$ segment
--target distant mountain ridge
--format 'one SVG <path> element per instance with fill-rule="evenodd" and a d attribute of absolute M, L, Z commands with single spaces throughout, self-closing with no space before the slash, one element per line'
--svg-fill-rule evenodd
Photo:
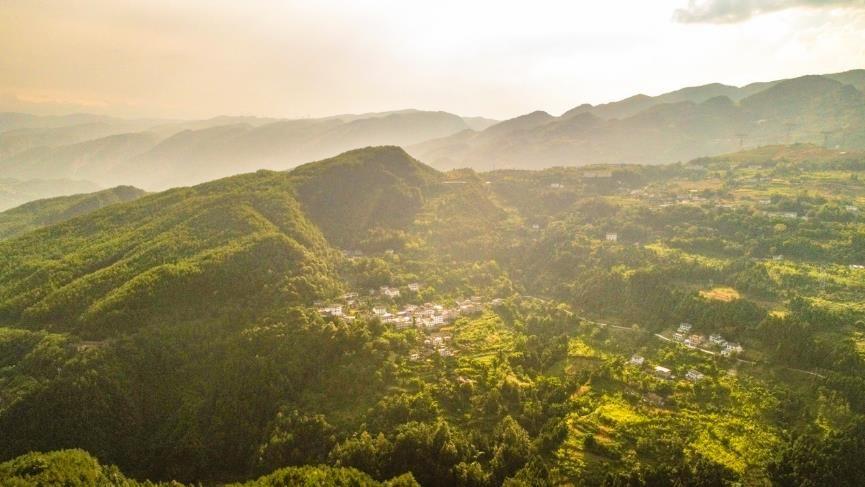
<path fill-rule="evenodd" d="M 90 181 L 65 179 L 33 179 L 23 180 L 5 177 L 0 177 L 0 211 L 15 207 L 34 200 L 64 196 L 80 193 L 90 193 L 101 189 L 98 185 Z"/>
<path fill-rule="evenodd" d="M 606 163 L 658 164 L 724 153 L 759 145 L 805 142 L 846 149 L 865 149 L 865 69 L 844 72 L 754 83 L 739 87 L 717 83 L 683 88 L 656 96 L 639 94 L 614 102 L 596 105 L 582 104 L 558 116 L 537 111 L 499 122 L 481 117 L 462 117 L 442 111 L 403 110 L 290 120 L 244 116 L 226 116 L 203 120 L 127 120 L 84 114 L 50 118 L 18 113 L 0 113 L 0 175 L 18 179 L 88 179 L 104 187 L 132 184 L 152 191 L 197 183 L 259 169 L 286 170 L 306 161 L 323 159 L 360 147 L 383 145 L 405 146 L 412 156 L 437 168 L 471 167 L 480 171 L 495 168 L 538 168 Z"/>
<path fill-rule="evenodd" d="M 535 169 L 556 166 L 576 166 L 598 163 L 631 163 L 658 164 L 735 151 L 743 147 L 800 142 L 823 144 L 844 149 L 865 149 L 865 69 L 828 75 L 811 75 L 785 80 L 749 84 L 741 88 L 719 84 L 685 88 L 654 97 L 638 95 L 616 102 L 599 105 L 580 105 L 558 117 L 542 112 L 536 112 L 504 121 L 481 132 L 465 132 L 408 147 L 412 155 L 438 168 L 471 167 L 476 169 L 507 168 Z"/>
<path fill-rule="evenodd" d="M 154 189 L 193 184 L 258 169 L 285 170 L 303 162 L 331 157 L 354 148 L 377 145 L 410 145 L 472 129 L 485 129 L 496 122 L 482 117 L 463 118 L 446 112 L 403 110 L 389 112 L 290 120 L 249 117 L 221 117 L 199 121 L 130 121 L 93 116 L 37 117 L 24 114 L 0 114 L 0 170 L 11 177 L 28 178 L 66 177 L 93 180 L 104 185 L 132 184 Z"/>
<path fill-rule="evenodd" d="M 147 194 L 144 190 L 129 186 L 121 186 L 92 193 L 87 193 L 32 201 L 12 209 L 0 212 L 0 240 L 11 238 L 42 227 L 66 221 L 75 217 L 83 215 L 115 203 L 131 201 Z"/>

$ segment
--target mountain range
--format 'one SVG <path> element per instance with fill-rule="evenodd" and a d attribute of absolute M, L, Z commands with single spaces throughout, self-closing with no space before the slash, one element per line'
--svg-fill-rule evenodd
<path fill-rule="evenodd" d="M 32 179 L 22 180 L 0 176 L 0 212 L 34 200 L 98 191 L 100 187 L 93 182 L 87 181 L 64 179 Z"/>
<path fill-rule="evenodd" d="M 315 119 L 284 120 L 250 117 L 221 117 L 200 121 L 171 121 L 125 120 L 93 116 L 37 117 L 20 114 L 0 114 L 0 172 L 10 177 L 25 179 L 66 177 L 97 182 L 103 186 L 133 184 L 149 189 L 163 189 L 174 186 L 194 184 L 234 174 L 261 169 L 288 169 L 300 163 L 332 156 L 354 148 L 372 145 L 409 145 L 471 129 L 484 129 L 495 121 L 481 118 L 463 118 L 449 113 L 405 110 L 393 112 L 347 115 Z"/>
<path fill-rule="evenodd" d="M 820 144 L 842 149 L 865 148 L 865 69 L 840 73 L 754 83 L 741 87 L 716 83 L 685 88 L 656 96 L 637 95 L 615 102 L 597 105 L 582 104 L 556 117 L 540 110 L 500 122 L 478 117 L 462 117 L 446 112 L 408 110 L 291 120 L 253 117 L 218 117 L 206 120 L 128 120 L 84 114 L 55 117 L 8 113 L 0 115 L 0 172 L 6 177 L 21 179 L 51 179 L 62 178 L 91 181 L 102 187 L 133 185 L 151 190 L 196 183 L 258 169 L 284 170 L 306 161 L 322 159 L 359 147 L 378 145 L 402 145 L 415 157 L 439 169 L 469 167 L 480 170 L 495 168 L 538 168 L 606 163 L 658 164 L 720 154 L 748 147 L 799 142 Z"/>
<path fill-rule="evenodd" d="M 636 95 L 620 101 L 594 106 L 586 104 L 578 106 L 557 117 L 541 111 L 504 121 L 483 131 L 467 131 L 408 147 L 411 154 L 439 168 L 472 167 L 477 169 L 508 168 L 536 169 L 555 166 L 576 166 L 598 163 L 627 163 L 656 164 L 720 154 L 746 147 L 799 142 L 823 144 L 842 149 L 865 148 L 865 69 L 829 75 L 810 75 L 792 79 L 750 84 L 741 88 L 718 83 L 682 89 L 657 96 Z"/>
<path fill-rule="evenodd" d="M 62 222 L 112 204 L 134 200 L 146 194 L 143 190 L 128 186 L 121 186 L 91 193 L 87 193 L 36 200 L 11 209 L 0 212 L 0 240 L 7 239 L 49 225 Z"/>

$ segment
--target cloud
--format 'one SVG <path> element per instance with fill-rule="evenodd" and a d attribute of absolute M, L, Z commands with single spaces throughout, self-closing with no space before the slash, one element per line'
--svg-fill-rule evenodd
<path fill-rule="evenodd" d="M 677 22 L 686 23 L 735 23 L 747 20 L 754 16 L 771 12 L 800 7 L 821 8 L 865 8 L 865 0 L 689 0 L 687 7 L 675 10 L 673 17 Z"/>

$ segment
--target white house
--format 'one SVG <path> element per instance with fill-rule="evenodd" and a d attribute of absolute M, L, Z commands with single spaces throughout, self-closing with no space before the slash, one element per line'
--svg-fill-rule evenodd
<path fill-rule="evenodd" d="M 399 289 L 386 286 L 382 286 L 380 289 L 381 294 L 391 298 L 399 297 L 400 293 Z"/>
<path fill-rule="evenodd" d="M 605 236 L 605 240 L 611 242 L 617 242 L 618 238 L 618 237 L 617 233 L 607 233 Z"/>
<path fill-rule="evenodd" d="M 686 377 L 689 380 L 693 382 L 697 382 L 704 379 L 705 375 L 700 372 L 693 369 L 692 369 L 687 372 Z"/>
<path fill-rule="evenodd" d="M 342 305 L 334 304 L 319 309 L 319 313 L 326 316 L 340 317 L 343 316 L 343 309 Z"/>
<path fill-rule="evenodd" d="M 416 283 L 412 283 L 408 284 L 408 289 L 413 292 L 418 292 L 420 289 L 420 284 L 415 282 Z"/>
<path fill-rule="evenodd" d="M 662 378 L 669 379 L 672 375 L 672 371 L 668 368 L 661 366 L 655 366 L 654 370 L 655 374 L 656 375 Z"/>
<path fill-rule="evenodd" d="M 688 334 L 691 330 L 693 326 L 692 324 L 685 322 L 682 323 L 681 322 L 676 332 L 684 335 Z"/>
<path fill-rule="evenodd" d="M 642 366 L 645 362 L 645 358 L 639 355 L 634 354 L 629 361 L 630 364 L 638 366 Z"/>

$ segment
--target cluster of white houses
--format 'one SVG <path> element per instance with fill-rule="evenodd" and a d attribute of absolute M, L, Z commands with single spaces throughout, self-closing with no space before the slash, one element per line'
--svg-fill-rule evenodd
<path fill-rule="evenodd" d="M 392 324 L 398 329 L 403 329 L 415 326 L 425 330 L 434 330 L 444 325 L 452 322 L 461 315 L 469 315 L 480 312 L 486 304 L 479 295 L 466 299 L 457 299 L 453 305 L 449 306 L 429 302 L 421 304 L 405 304 L 400 307 L 393 304 L 392 299 L 400 297 L 400 290 L 394 287 L 384 286 L 378 290 L 370 292 L 380 298 L 376 304 L 372 304 L 368 301 L 362 303 L 357 293 L 351 292 L 342 296 L 341 303 L 322 304 L 317 302 L 320 315 L 340 318 L 351 322 L 359 316 L 376 316 L 384 323 Z M 416 292 L 420 290 L 420 285 L 416 283 L 408 284 L 409 291 Z M 494 299 L 488 304 L 496 305 L 501 304 L 502 299 Z"/>
<path fill-rule="evenodd" d="M 697 334 L 691 334 L 692 326 L 690 323 L 681 323 L 673 335 L 674 340 L 690 348 L 699 348 L 706 345 L 714 347 L 720 350 L 720 354 L 725 357 L 730 357 L 742 353 L 743 349 L 740 344 L 733 342 L 729 342 L 719 334 L 713 334 L 706 340 L 705 336 Z"/>

